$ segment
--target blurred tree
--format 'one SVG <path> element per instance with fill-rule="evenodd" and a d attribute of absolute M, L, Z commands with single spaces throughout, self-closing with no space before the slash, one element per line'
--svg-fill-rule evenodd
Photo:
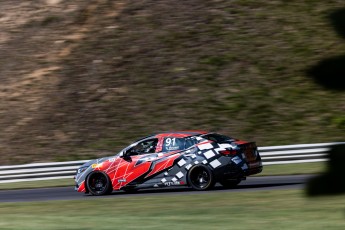
<path fill-rule="evenodd" d="M 317 65 L 308 70 L 308 74 L 312 76 L 316 82 L 329 89 L 340 90 L 345 90 L 345 55 L 341 55 L 343 56 L 334 57 L 320 61 Z M 345 39 L 345 9 L 341 9 L 331 14 L 329 18 L 337 33 Z"/>

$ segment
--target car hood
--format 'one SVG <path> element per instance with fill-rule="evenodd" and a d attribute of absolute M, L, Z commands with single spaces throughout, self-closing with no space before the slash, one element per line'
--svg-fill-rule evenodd
<path fill-rule="evenodd" d="M 113 156 L 111 157 L 105 157 L 92 160 L 89 161 L 80 166 L 80 168 L 84 167 L 88 167 L 92 165 L 93 164 L 98 164 L 103 162 L 111 158 L 113 158 Z"/>

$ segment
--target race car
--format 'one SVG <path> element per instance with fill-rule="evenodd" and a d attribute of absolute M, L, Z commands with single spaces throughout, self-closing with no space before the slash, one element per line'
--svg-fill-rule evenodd
<path fill-rule="evenodd" d="M 210 189 L 218 182 L 226 188 L 231 188 L 237 185 L 248 176 L 262 172 L 262 162 L 255 142 L 242 141 L 237 139 L 216 133 L 201 131 L 177 131 L 153 134 L 136 141 L 115 155 L 90 161 L 81 166 L 77 171 L 75 178 L 76 185 L 75 190 L 79 192 L 88 193 L 95 195 L 105 195 L 117 190 L 123 190 L 127 192 L 133 192 L 139 189 L 150 188 L 158 188 L 174 186 L 189 186 L 196 190 L 206 190 Z"/>

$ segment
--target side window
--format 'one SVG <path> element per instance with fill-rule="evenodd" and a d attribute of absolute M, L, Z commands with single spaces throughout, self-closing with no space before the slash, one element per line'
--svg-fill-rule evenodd
<path fill-rule="evenodd" d="M 194 140 L 190 138 L 186 138 L 185 141 L 185 149 L 186 149 L 196 144 Z"/>
<path fill-rule="evenodd" d="M 165 152 L 181 150 L 185 149 L 185 138 L 165 137 L 167 138 L 164 138 L 162 151 Z"/>
<path fill-rule="evenodd" d="M 153 139 L 145 140 L 132 147 L 129 151 L 130 153 L 130 155 L 140 155 L 150 153 L 154 153 L 156 149 L 158 141 L 158 139 L 156 138 Z"/>

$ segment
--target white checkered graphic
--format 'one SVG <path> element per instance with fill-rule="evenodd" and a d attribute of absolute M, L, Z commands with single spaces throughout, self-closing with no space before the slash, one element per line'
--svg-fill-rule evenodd
<path fill-rule="evenodd" d="M 213 148 L 213 145 L 209 143 L 204 143 L 206 144 L 202 144 L 198 145 L 199 150 L 202 150 L 209 149 Z"/>
<path fill-rule="evenodd" d="M 217 153 L 215 154 L 219 154 L 219 151 L 223 151 L 227 149 L 221 148 L 217 148 L 213 150 Z"/>
<path fill-rule="evenodd" d="M 181 167 L 186 164 L 186 161 L 183 159 L 181 159 L 177 164 Z"/>
<path fill-rule="evenodd" d="M 188 170 L 193 166 L 191 164 L 187 164 L 189 165 L 185 166 L 186 170 Z"/>
<path fill-rule="evenodd" d="M 181 171 L 177 173 L 176 175 L 180 180 L 184 175 Z"/>
<path fill-rule="evenodd" d="M 220 149 L 221 148 L 225 148 L 223 149 L 228 148 L 232 147 L 232 145 L 228 144 L 224 143 L 226 144 L 219 144 Z"/>
<path fill-rule="evenodd" d="M 210 165 L 214 168 L 216 168 L 222 164 L 216 159 L 214 160 L 211 162 L 210 161 Z"/>
<path fill-rule="evenodd" d="M 206 152 L 205 151 L 204 156 L 208 159 L 212 157 L 215 156 L 214 152 L 211 150 L 210 150 Z"/>

